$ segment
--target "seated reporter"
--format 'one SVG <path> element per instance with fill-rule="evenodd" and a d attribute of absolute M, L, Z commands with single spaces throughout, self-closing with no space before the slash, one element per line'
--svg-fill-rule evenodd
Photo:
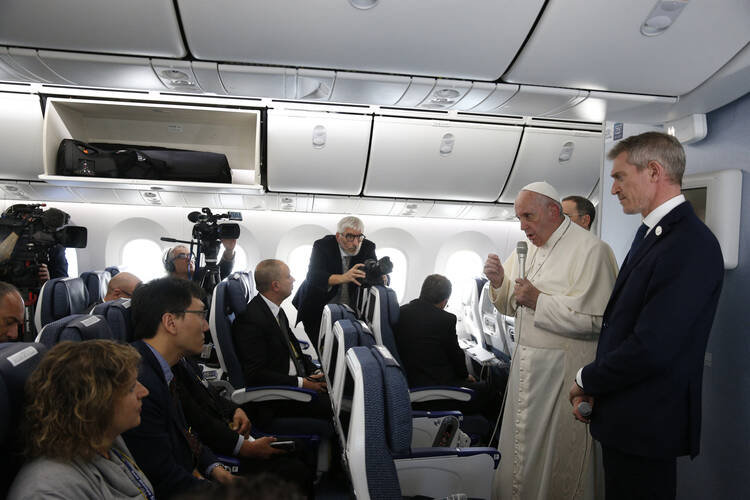
<path fill-rule="evenodd" d="M 137 465 L 120 434 L 141 424 L 141 401 L 149 392 L 136 380 L 140 356 L 133 347 L 104 340 L 92 340 L 84 342 L 61 342 L 47 353 L 26 383 L 27 405 L 23 422 L 27 455 L 31 460 L 21 469 L 12 486 L 8 498 L 13 500 L 46 498 L 65 499 L 154 499 L 154 491 L 150 481 Z"/>

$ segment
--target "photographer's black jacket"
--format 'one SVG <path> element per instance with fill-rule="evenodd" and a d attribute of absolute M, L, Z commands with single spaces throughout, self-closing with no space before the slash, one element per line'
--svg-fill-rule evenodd
<path fill-rule="evenodd" d="M 343 274 L 341 252 L 335 235 L 328 235 L 314 242 L 306 278 L 298 290 L 292 302 L 298 311 L 296 323 L 303 322 L 307 333 L 314 345 L 317 346 L 318 334 L 323 308 L 331 300 L 338 295 L 340 284 L 329 288 L 328 279 L 333 274 Z M 375 243 L 366 239 L 361 244 L 359 253 L 351 258 L 350 266 L 362 263 L 368 259 L 377 259 L 375 252 Z M 353 298 L 356 293 L 357 284 L 349 283 L 349 296 Z"/>

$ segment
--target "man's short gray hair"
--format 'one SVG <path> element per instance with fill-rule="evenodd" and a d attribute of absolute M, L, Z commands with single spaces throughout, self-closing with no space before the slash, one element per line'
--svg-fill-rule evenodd
<path fill-rule="evenodd" d="M 350 228 L 360 232 L 360 233 L 364 232 L 364 225 L 361 219 L 357 217 L 353 216 L 348 216 L 343 218 L 338 222 L 337 227 L 337 232 L 343 234 L 346 228 Z"/>
<path fill-rule="evenodd" d="M 679 141 L 673 136 L 659 132 L 648 132 L 626 138 L 615 145 L 607 155 L 608 159 L 613 160 L 623 152 L 627 153 L 627 162 L 635 166 L 639 172 L 647 167 L 648 162 L 654 160 L 660 163 L 664 168 L 668 179 L 675 184 L 681 185 L 686 163 L 685 152 Z"/>

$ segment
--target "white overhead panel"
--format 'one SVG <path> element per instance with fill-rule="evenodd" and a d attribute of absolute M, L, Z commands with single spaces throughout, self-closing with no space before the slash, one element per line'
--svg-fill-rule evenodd
<path fill-rule="evenodd" d="M 466 108 L 468 111 L 480 113 L 485 112 L 491 112 L 497 110 L 517 93 L 519 89 L 519 85 L 501 84 L 497 84 L 494 91 L 483 100 L 473 107 L 471 108 Z"/>
<path fill-rule="evenodd" d="M 32 81 L 43 83 L 60 84 L 66 85 L 74 83 L 73 81 L 66 79 L 52 70 L 45 64 L 39 58 L 37 50 L 31 49 L 9 48 L 7 57 L 0 55 L 8 63 L 19 71 L 22 71 L 29 76 Z"/>
<path fill-rule="evenodd" d="M 205 92 L 220 95 L 224 95 L 227 93 L 219 76 L 218 67 L 217 63 L 211 62 L 192 61 L 191 64 L 194 75 L 198 84 Z"/>
<path fill-rule="evenodd" d="M 428 217 L 443 218 L 459 218 L 461 214 L 465 211 L 467 207 L 465 203 L 449 202 L 435 202 L 433 206 L 427 214 Z"/>
<path fill-rule="evenodd" d="M 358 202 L 357 208 L 351 212 L 364 215 L 389 215 L 392 211 L 395 203 L 398 203 L 393 199 L 379 199 L 357 198 Z"/>
<path fill-rule="evenodd" d="M 120 201 L 113 189 L 93 188 L 77 187 L 73 186 L 68 188 L 85 202 L 91 203 L 110 204 L 115 204 Z"/>
<path fill-rule="evenodd" d="M 96 0 L 72 0 L 60 1 L 38 0 L 3 0 L 0 18 L 0 44 L 51 49 L 180 58 L 186 54 L 172 0 L 129 0 L 125 2 Z"/>
<path fill-rule="evenodd" d="M 71 202 L 82 202 L 81 198 L 74 194 L 69 188 L 64 186 L 50 185 L 42 183 L 30 183 L 30 190 L 33 194 L 32 199 L 42 201 Z"/>
<path fill-rule="evenodd" d="M 272 67 L 238 65 L 230 64 L 219 64 L 219 71 L 220 77 L 224 87 L 229 95 L 290 99 L 296 96 L 297 73 L 295 69 Z"/>
<path fill-rule="evenodd" d="M 588 92 L 572 89 L 545 87 L 538 87 L 521 85 L 518 91 L 511 98 L 494 111 L 504 114 L 526 116 L 552 116 L 575 106 L 586 98 Z"/>
<path fill-rule="evenodd" d="M 481 204 L 473 203 L 468 206 L 466 211 L 461 213 L 461 218 L 476 220 L 498 220 L 500 221 L 512 219 L 515 215 L 513 206 L 493 204 Z"/>
<path fill-rule="evenodd" d="M 296 88 L 296 99 L 304 100 L 323 101 L 329 100 L 334 87 L 334 83 L 336 76 L 335 72 L 331 71 L 322 71 L 301 69 L 297 71 Z"/>
<path fill-rule="evenodd" d="M 573 107 L 554 115 L 554 118 L 571 120 L 603 123 L 606 120 L 614 120 L 630 122 L 634 121 L 638 122 L 638 116 L 642 116 L 646 113 L 656 116 L 657 113 L 664 113 L 677 102 L 677 97 L 654 96 L 608 92 L 592 91 L 586 99 Z"/>
<path fill-rule="evenodd" d="M 157 76 L 148 58 L 73 53 L 39 50 L 39 57 L 42 62 L 61 77 L 78 85 L 100 87 L 123 88 L 141 90 L 163 90 L 167 88 Z"/>
<path fill-rule="evenodd" d="M 199 59 L 364 71 L 414 75 L 439 75 L 451 78 L 495 80 L 504 72 L 525 40 L 544 2 L 540 0 L 475 0 L 469 7 L 461 0 L 413 0 L 406 2 L 375 2 L 374 7 L 363 10 L 346 1 L 320 3 L 307 0 L 278 0 L 271 2 L 239 2 L 235 0 L 177 0 L 187 42 L 192 54 Z"/>
<path fill-rule="evenodd" d="M 267 143 L 267 183 L 270 190 L 279 191 L 358 195 L 363 182 L 371 130 L 372 116 L 337 113 L 327 113 L 269 109 L 268 114 Z"/>
<path fill-rule="evenodd" d="M 152 59 L 151 63 L 153 70 L 156 75 L 167 89 L 182 93 L 185 92 L 191 92 L 202 93 L 203 91 L 194 72 L 190 61 L 163 59 Z"/>
<path fill-rule="evenodd" d="M 556 130 L 526 127 L 512 172 L 499 201 L 512 204 L 519 191 L 527 184 L 538 181 L 546 181 L 556 188 L 561 197 L 572 195 L 580 195 L 586 197 L 591 193 L 597 182 L 603 157 L 603 139 L 601 133 L 567 130 Z"/>
<path fill-rule="evenodd" d="M 415 107 L 420 103 L 424 101 L 428 94 L 430 94 L 434 88 L 437 80 L 433 78 L 412 77 L 409 87 L 401 99 L 396 103 L 398 106 L 409 107 Z"/>
<path fill-rule="evenodd" d="M 694 0 L 634 0 L 626 2 L 592 2 L 588 0 L 570 0 L 562 2 L 548 2 L 541 18 L 519 56 L 503 78 L 508 82 L 673 96 L 685 94 L 695 88 L 726 64 L 750 39 L 750 3 L 745 0 L 727 0 L 720 3 Z"/>
<path fill-rule="evenodd" d="M 183 195 L 187 206 L 192 207 L 217 207 L 222 205 L 218 193 L 194 192 L 184 192 Z"/>
<path fill-rule="evenodd" d="M 395 202 L 389 215 L 393 215 L 409 217 L 426 217 L 436 202 L 429 200 L 404 200 Z"/>
<path fill-rule="evenodd" d="M 495 201 L 502 190 L 513 162 L 521 134 L 521 127 L 489 124 L 481 124 L 386 117 L 375 117 L 368 170 L 364 191 L 364 195 L 470 201 Z"/>
<path fill-rule="evenodd" d="M 461 101 L 464 96 L 469 92 L 472 86 L 472 82 L 460 81 L 454 81 L 438 79 L 434 87 L 427 97 L 420 103 L 418 107 L 432 109 L 449 109 Z"/>
<path fill-rule="evenodd" d="M 388 105 L 394 105 L 403 97 L 410 84 L 410 78 L 405 76 L 381 75 L 357 73 L 337 72 L 335 83 L 330 100 L 335 102 L 361 104 Z"/>
<path fill-rule="evenodd" d="M 0 93 L 0 170 L 3 179 L 36 179 L 38 175 L 44 172 L 42 157 L 42 126 L 43 120 L 39 96 L 26 94 Z"/>
<path fill-rule="evenodd" d="M 327 196 L 315 195 L 314 198 L 312 211 L 318 213 L 356 213 L 356 207 L 358 203 L 357 198 Z"/>
<path fill-rule="evenodd" d="M 9 61 L 10 57 L 8 54 L 8 49 L 4 47 L 0 47 L 0 81 L 17 82 L 28 82 L 34 80 L 32 76 L 16 67 Z"/>

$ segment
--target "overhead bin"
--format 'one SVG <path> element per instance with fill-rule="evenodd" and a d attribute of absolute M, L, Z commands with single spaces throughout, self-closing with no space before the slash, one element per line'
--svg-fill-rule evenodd
<path fill-rule="evenodd" d="M 42 115 L 39 96 L 29 94 L 0 93 L 0 178 L 7 179 L 36 179 L 39 174 L 43 173 L 42 156 Z"/>
<path fill-rule="evenodd" d="M 750 15 L 750 3 L 744 0 L 718 2 L 634 0 L 626 2 L 592 2 L 588 0 L 570 0 L 562 2 L 547 2 L 544 12 L 524 47 L 503 79 L 507 82 L 637 93 L 677 96 L 690 92 L 721 68 L 748 43 L 748 30 Z"/>
<path fill-rule="evenodd" d="M 412 119 L 376 116 L 374 121 L 370 157 L 364 191 L 364 195 L 473 201 L 495 201 L 501 193 L 517 150 L 522 128 L 515 126 Z"/>
<path fill-rule="evenodd" d="M 125 2 L 94 0 L 51 1 L 47 0 L 3 0 L 0 18 L 0 44 L 25 47 L 32 47 L 63 50 L 178 58 L 185 56 L 186 52 L 182 42 L 178 20 L 172 0 L 129 0 Z"/>
<path fill-rule="evenodd" d="M 603 159 L 603 138 L 601 133 L 569 130 L 558 130 L 526 127 L 512 172 L 499 201 L 505 203 L 513 203 L 518 192 L 527 184 L 538 181 L 546 181 L 556 188 L 561 197 L 572 195 L 589 196 L 599 179 L 600 170 Z"/>
<path fill-rule="evenodd" d="M 270 190 L 279 191 L 356 195 L 360 193 L 364 178 L 373 115 L 363 115 L 270 109 L 268 113 L 267 142 L 267 185 Z"/>
<path fill-rule="evenodd" d="M 43 154 L 44 174 L 39 176 L 43 180 L 73 186 L 91 187 L 95 183 L 107 188 L 175 191 L 212 191 L 218 193 L 259 191 L 259 149 L 260 111 L 252 109 L 219 108 L 170 104 L 88 100 L 89 99 L 47 98 L 43 127 Z M 155 146 L 226 154 L 232 173 L 232 184 L 195 182 L 87 177 L 65 177 L 56 174 L 56 156 L 61 140 L 67 137 L 89 143 L 97 142 Z"/>
<path fill-rule="evenodd" d="M 321 3 L 304 0 L 283 0 L 271 2 L 239 2 L 235 0 L 177 0 L 179 11 L 190 52 L 198 59 L 220 61 L 365 71 L 396 74 L 433 76 L 494 81 L 504 72 L 525 40 L 544 2 L 540 0 L 476 0 L 469 9 L 461 0 L 412 0 L 408 2 L 375 2 L 372 8 L 364 10 L 347 1 Z"/>

